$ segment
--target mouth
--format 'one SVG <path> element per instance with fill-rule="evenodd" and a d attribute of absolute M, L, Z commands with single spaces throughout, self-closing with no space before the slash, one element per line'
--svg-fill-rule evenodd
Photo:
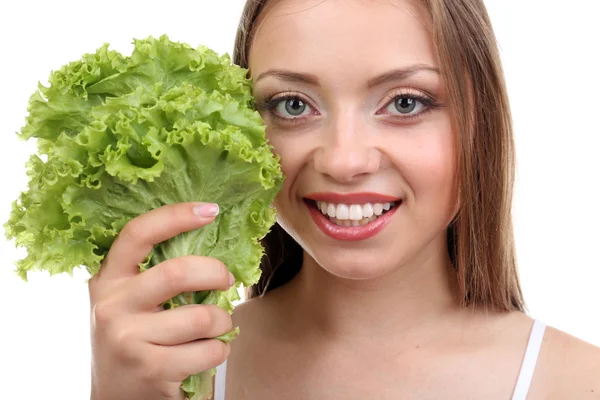
<path fill-rule="evenodd" d="M 380 232 L 390 221 L 392 216 L 397 211 L 403 200 L 389 198 L 381 199 L 381 202 L 351 203 L 337 203 L 329 201 L 303 198 L 315 223 L 325 234 L 335 239 L 356 241 L 365 239 L 373 236 Z"/>
<path fill-rule="evenodd" d="M 353 227 L 364 226 L 375 221 L 390 211 L 400 203 L 399 201 L 380 203 L 352 204 L 334 203 L 304 199 L 308 206 L 319 211 L 334 224 L 340 226 Z"/>

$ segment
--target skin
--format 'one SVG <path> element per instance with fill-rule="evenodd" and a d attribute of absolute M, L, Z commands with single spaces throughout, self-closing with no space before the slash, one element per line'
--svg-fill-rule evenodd
<path fill-rule="evenodd" d="M 223 362 L 230 352 L 230 346 L 212 338 L 230 331 L 232 327 L 231 316 L 225 311 L 215 306 L 192 305 L 162 312 L 160 305 L 171 297 L 183 292 L 214 289 L 225 290 L 231 287 L 230 275 L 225 266 L 215 258 L 188 256 L 168 260 L 140 274 L 138 266 L 155 245 L 184 232 L 193 230 L 215 221 L 209 204 L 182 203 L 158 208 L 128 222 L 112 245 L 99 273 L 90 280 L 89 287 L 91 311 L 92 379 L 91 400 L 185 400 L 179 385 L 187 376 L 209 369 Z"/>
<path fill-rule="evenodd" d="M 255 80 L 254 93 L 267 126 L 267 134 L 280 158 L 287 180 L 275 203 L 281 225 L 306 250 L 301 273 L 285 286 L 240 306 L 233 317 L 244 333 L 234 343 L 228 363 L 228 397 L 233 398 L 290 399 L 437 398 L 510 399 L 533 322 L 520 312 L 500 313 L 461 308 L 456 298 L 456 287 L 450 276 L 445 229 L 458 209 L 456 155 L 443 83 L 437 72 L 421 71 L 408 78 L 368 87 L 368 80 L 394 69 L 419 64 L 438 67 L 425 12 L 412 1 L 273 1 L 263 13 L 249 56 L 250 71 Z M 358 242 L 342 242 L 324 235 L 313 222 L 302 199 L 307 193 L 320 192 L 376 192 L 400 197 L 404 201 L 387 228 L 372 238 Z M 548 327 L 529 399 L 564 398 L 598 398 L 600 394 L 600 357 L 598 349 Z M 408 121 L 390 100 L 395 94 L 431 94 L 441 106 Z M 284 98 L 274 110 L 260 105 L 283 94 L 296 97 L 308 106 L 299 108 L 300 116 L 289 112 Z M 317 85 L 266 73 L 272 70 L 283 70 L 316 77 Z M 419 106 L 407 115 L 419 115 Z"/>
<path fill-rule="evenodd" d="M 90 282 L 92 365 L 92 400 L 184 400 L 179 385 L 187 376 L 217 366 L 228 357 L 227 399 L 345 399 L 510 399 L 533 321 L 523 313 L 496 313 L 458 307 L 456 287 L 451 278 L 444 231 L 457 210 L 454 138 L 445 104 L 443 83 L 435 73 L 425 72 L 367 89 L 366 81 L 391 69 L 418 63 L 437 66 L 423 11 L 406 0 L 283 0 L 272 3 L 263 13 L 250 56 L 250 71 L 256 79 L 255 95 L 259 100 L 288 91 L 300 96 L 312 107 L 307 119 L 293 126 L 279 122 L 263 108 L 269 138 L 280 155 L 287 180 L 275 203 L 283 226 L 306 250 L 302 272 L 286 285 L 237 307 L 233 319 L 242 332 L 229 346 L 211 338 L 230 331 L 233 317 L 220 308 L 198 305 L 163 311 L 159 305 L 180 292 L 214 289 L 225 290 L 230 286 L 227 268 L 215 258 L 184 257 L 168 260 L 141 274 L 138 267 L 155 244 L 215 221 L 208 204 L 177 204 L 159 208 L 130 221 L 113 244 L 100 271 Z M 352 244 L 334 240 L 319 232 L 310 219 L 301 197 L 316 191 L 372 191 L 396 196 L 404 200 L 388 227 L 373 238 Z M 598 399 L 600 395 L 600 349 L 548 327 L 528 399 Z M 392 94 L 431 94 L 441 106 L 409 122 L 398 119 L 398 110 L 388 106 Z M 274 68 L 312 74 L 320 81 L 316 87 L 269 77 L 257 80 L 264 72 Z"/>

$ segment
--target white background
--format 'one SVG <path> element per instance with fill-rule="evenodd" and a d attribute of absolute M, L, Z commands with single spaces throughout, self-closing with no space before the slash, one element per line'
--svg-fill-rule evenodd
<path fill-rule="evenodd" d="M 523 286 L 531 315 L 600 347 L 600 290 L 600 260 L 597 253 L 600 243 L 600 123 L 599 119 L 600 71 L 598 48 L 600 33 L 597 2 L 589 0 L 486 0 L 501 48 L 515 123 L 518 154 L 518 178 L 514 210 L 518 255 Z M 107 42 L 115 49 L 130 55 L 131 39 L 167 33 L 170 38 L 194 45 L 205 44 L 220 53 L 231 52 L 243 0 L 143 1 L 73 1 L 59 0 L 40 2 L 20 0 L 0 4 L 0 77 L 2 82 L 0 100 L 0 225 L 7 221 L 11 203 L 26 186 L 24 163 L 34 149 L 33 143 L 19 141 L 15 134 L 24 123 L 27 101 L 39 81 L 45 82 L 50 72 Z M 4 239 L 4 231 L 0 228 L 0 398 L 7 399 L 36 397 L 65 400 L 89 398 L 90 362 L 87 289 L 84 272 L 49 278 L 43 273 L 30 274 L 30 282 L 24 283 L 13 273 L 14 262 L 25 254 Z"/>

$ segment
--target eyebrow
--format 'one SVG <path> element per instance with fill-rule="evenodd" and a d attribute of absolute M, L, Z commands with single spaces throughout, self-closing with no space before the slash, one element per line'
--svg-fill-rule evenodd
<path fill-rule="evenodd" d="M 315 86 L 319 86 L 319 79 L 315 75 L 295 72 L 279 69 L 270 69 L 260 74 L 257 78 L 255 82 L 257 82 L 269 76 L 272 76 L 280 80 L 298 83 L 303 83 Z"/>
<path fill-rule="evenodd" d="M 397 69 L 392 70 L 388 72 L 382 74 L 369 80 L 366 87 L 370 88 L 375 87 L 391 81 L 401 80 L 405 80 L 415 74 L 422 71 L 427 71 L 435 73 L 440 74 L 439 68 L 424 64 L 416 64 L 411 66 L 403 68 Z"/>
<path fill-rule="evenodd" d="M 440 72 L 438 68 L 425 64 L 417 64 L 406 67 L 395 69 L 382 74 L 369 80 L 366 87 L 371 88 L 391 81 L 404 80 L 417 73 L 423 71 L 427 71 L 439 74 Z M 302 83 L 314 86 L 320 86 L 319 80 L 315 75 L 304 73 L 294 72 L 282 69 L 271 69 L 262 73 L 256 78 L 255 83 L 269 76 L 275 77 L 280 80 L 297 83 Z"/>

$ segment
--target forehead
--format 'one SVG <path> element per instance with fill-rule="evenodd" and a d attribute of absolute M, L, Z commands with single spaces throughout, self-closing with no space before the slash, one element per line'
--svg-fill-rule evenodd
<path fill-rule="evenodd" d="M 252 76 L 256 76 L 266 69 L 282 68 L 315 73 L 320 75 L 335 74 L 340 77 L 359 74 L 373 74 L 380 71 L 417 63 L 437 65 L 431 37 L 429 19 L 424 9 L 413 0 L 274 0 L 264 9 L 259 19 L 250 51 L 249 65 Z"/>

